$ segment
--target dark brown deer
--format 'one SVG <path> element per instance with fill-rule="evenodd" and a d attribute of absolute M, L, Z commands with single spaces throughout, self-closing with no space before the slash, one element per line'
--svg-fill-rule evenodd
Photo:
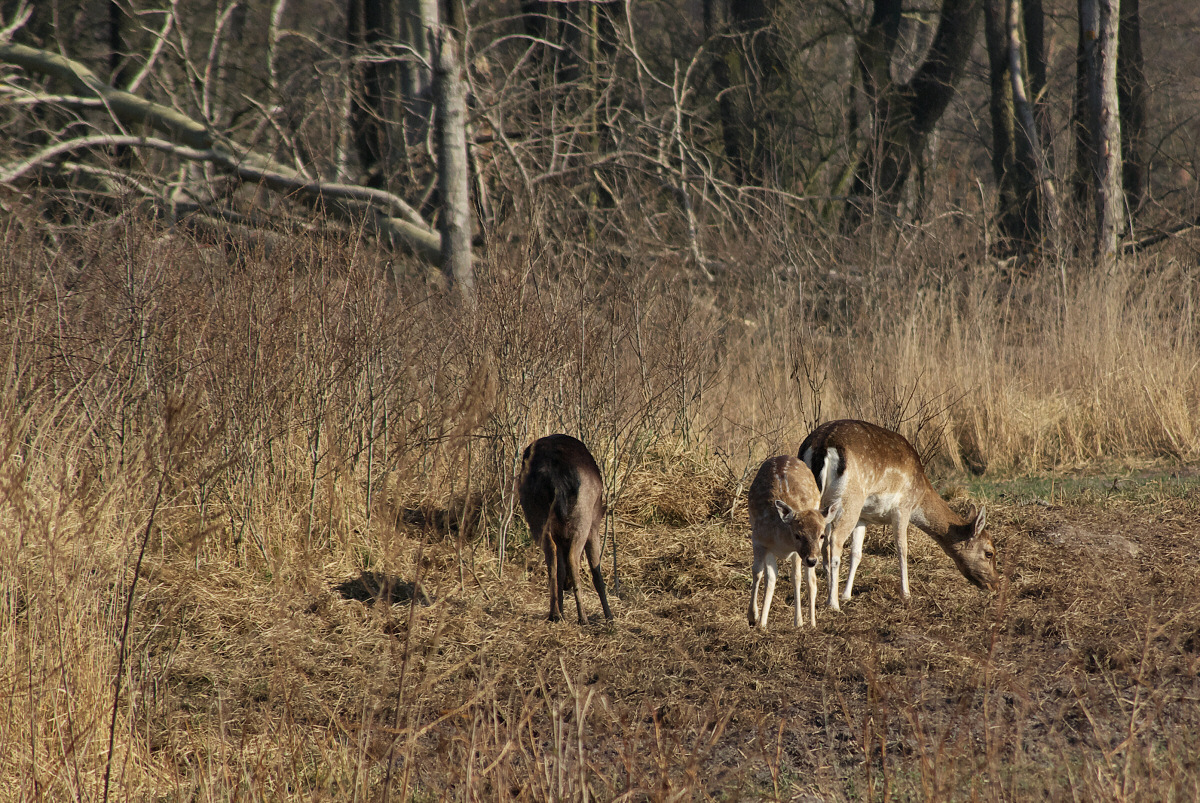
<path fill-rule="evenodd" d="M 524 450 L 519 478 L 519 497 L 533 539 L 541 543 L 547 564 L 550 598 L 549 621 L 562 620 L 563 591 L 573 589 L 580 623 L 587 624 L 580 594 L 579 566 L 581 557 L 586 554 L 591 569 L 592 581 L 599 596 L 605 617 L 613 619 L 600 569 L 602 545 L 602 527 L 605 511 L 603 478 L 593 456 L 582 442 L 568 435 L 556 434 L 538 439 Z"/>

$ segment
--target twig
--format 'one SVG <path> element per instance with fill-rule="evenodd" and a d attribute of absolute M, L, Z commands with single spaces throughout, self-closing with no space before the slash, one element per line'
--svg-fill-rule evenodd
<path fill-rule="evenodd" d="M 124 674 L 127 654 L 126 650 L 132 615 L 132 609 L 140 572 L 167 477 L 166 465 L 160 474 L 157 487 L 141 542 L 133 576 L 127 596 L 121 635 L 118 644 L 118 662 L 110 717 L 109 740 L 104 780 L 103 802 L 107 803 L 109 796 L 112 765 L 115 746 L 115 733 L 122 682 Z M 170 459 L 170 449 L 168 449 L 167 463 Z"/>

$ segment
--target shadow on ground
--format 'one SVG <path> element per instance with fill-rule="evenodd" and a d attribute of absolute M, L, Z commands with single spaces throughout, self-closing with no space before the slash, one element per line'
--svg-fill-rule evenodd
<path fill-rule="evenodd" d="M 359 577 L 346 580 L 334 586 L 334 590 L 345 599 L 358 601 L 369 604 L 380 602 L 391 604 L 410 602 L 415 598 L 420 604 L 427 606 L 431 604 L 430 599 L 422 587 L 395 576 L 380 572 L 363 571 Z"/>

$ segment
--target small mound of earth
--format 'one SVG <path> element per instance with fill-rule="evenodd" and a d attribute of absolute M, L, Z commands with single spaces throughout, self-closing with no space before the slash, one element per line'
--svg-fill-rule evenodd
<path fill-rule="evenodd" d="M 1137 558 L 1141 548 L 1129 539 L 1117 533 L 1096 531 L 1072 524 L 1064 524 L 1039 533 L 1039 537 L 1053 545 L 1088 554 L 1096 558 L 1104 559 L 1119 558 L 1128 559 Z"/>

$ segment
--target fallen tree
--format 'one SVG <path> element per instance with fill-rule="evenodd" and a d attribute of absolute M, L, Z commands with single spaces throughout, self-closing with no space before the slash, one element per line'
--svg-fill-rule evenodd
<path fill-rule="evenodd" d="M 0 44 L 0 61 L 65 82 L 77 95 L 26 94 L 24 102 L 95 108 L 97 100 L 121 126 L 146 126 L 164 135 L 167 139 L 123 134 L 93 134 L 61 140 L 13 163 L 0 165 L 0 183 L 13 183 L 41 166 L 54 163 L 68 153 L 104 148 L 120 147 L 143 148 L 167 153 L 185 160 L 210 163 L 222 172 L 248 182 L 259 183 L 275 191 L 298 196 L 348 221 L 365 221 L 379 238 L 394 246 L 402 244 L 434 264 L 442 264 L 442 235 L 402 198 L 390 192 L 360 185 L 322 181 L 216 132 L 177 109 L 110 86 L 84 64 L 53 52 L 13 43 Z"/>

